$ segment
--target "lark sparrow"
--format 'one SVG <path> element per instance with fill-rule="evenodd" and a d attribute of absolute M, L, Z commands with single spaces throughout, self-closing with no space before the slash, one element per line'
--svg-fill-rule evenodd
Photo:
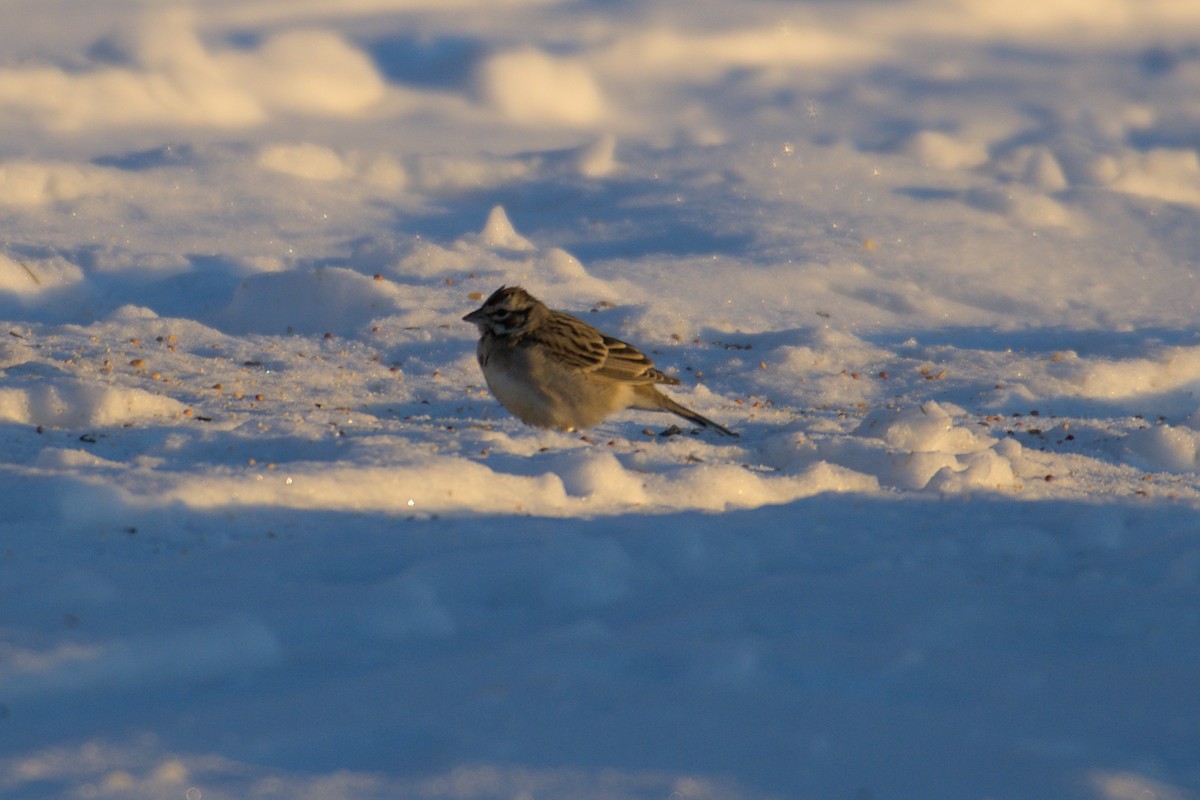
<path fill-rule="evenodd" d="M 739 435 L 662 394 L 654 384 L 679 385 L 680 381 L 655 369 L 649 358 L 629 344 L 605 335 L 579 318 L 551 309 L 520 287 L 500 287 L 479 308 L 462 318 L 478 326 L 481 336 L 477 348 L 477 357 L 489 388 L 504 407 L 528 425 L 569 430 L 592 427 L 610 415 L 626 408 L 666 411 L 729 436 Z"/>

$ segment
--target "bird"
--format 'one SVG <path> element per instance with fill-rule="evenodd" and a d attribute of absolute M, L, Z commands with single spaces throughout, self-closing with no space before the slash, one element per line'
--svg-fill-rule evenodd
<path fill-rule="evenodd" d="M 609 416 L 627 408 L 669 412 L 726 436 L 737 437 L 737 433 L 684 406 L 659 391 L 657 385 L 680 385 L 681 381 L 656 369 L 650 359 L 631 344 L 607 335 L 577 317 L 551 309 L 520 286 L 501 286 L 477 309 L 462 318 L 478 327 L 477 358 L 489 390 L 506 409 L 527 425 L 571 431 L 593 427 Z"/>

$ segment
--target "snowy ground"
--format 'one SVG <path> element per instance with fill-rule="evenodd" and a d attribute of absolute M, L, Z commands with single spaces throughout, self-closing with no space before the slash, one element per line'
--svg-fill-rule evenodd
<path fill-rule="evenodd" d="M 1200 796 L 1200 396 L 1200 4 L 1172 0 L 911 0 L 896 2 L 437 0 L 102 2 L 8 0 L 0 32 L 0 796 L 7 798 L 1050 798 L 1183 800 Z M 489 397 L 474 360 L 474 329 L 459 318 L 500 284 L 517 284 L 639 346 L 684 382 L 676 397 L 742 434 L 736 441 L 688 430 L 662 437 L 673 418 L 631 411 L 584 435 L 526 429 Z"/>

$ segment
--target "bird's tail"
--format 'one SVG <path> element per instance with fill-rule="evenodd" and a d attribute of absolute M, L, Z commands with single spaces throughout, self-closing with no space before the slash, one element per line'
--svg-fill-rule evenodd
<path fill-rule="evenodd" d="M 658 406 L 661 410 L 670 412 L 699 425 L 712 429 L 723 435 L 737 438 L 739 434 L 712 420 L 680 404 L 664 394 L 656 391 Z"/>

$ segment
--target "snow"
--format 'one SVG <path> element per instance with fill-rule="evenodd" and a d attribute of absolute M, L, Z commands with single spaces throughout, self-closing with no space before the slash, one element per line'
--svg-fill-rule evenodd
<path fill-rule="evenodd" d="M 1200 5 L 1169 0 L 563 3 L 558 0 L 106 2 L 83 14 L 68 0 L 11 0 L 0 41 L 0 797 L 223 798 L 1192 798 L 1200 796 L 1200 281 Z M 519 286 L 640 347 L 682 384 L 671 395 L 741 434 L 732 441 L 638 410 L 577 433 L 523 427 L 487 393 L 464 315 L 502 284 Z"/>

